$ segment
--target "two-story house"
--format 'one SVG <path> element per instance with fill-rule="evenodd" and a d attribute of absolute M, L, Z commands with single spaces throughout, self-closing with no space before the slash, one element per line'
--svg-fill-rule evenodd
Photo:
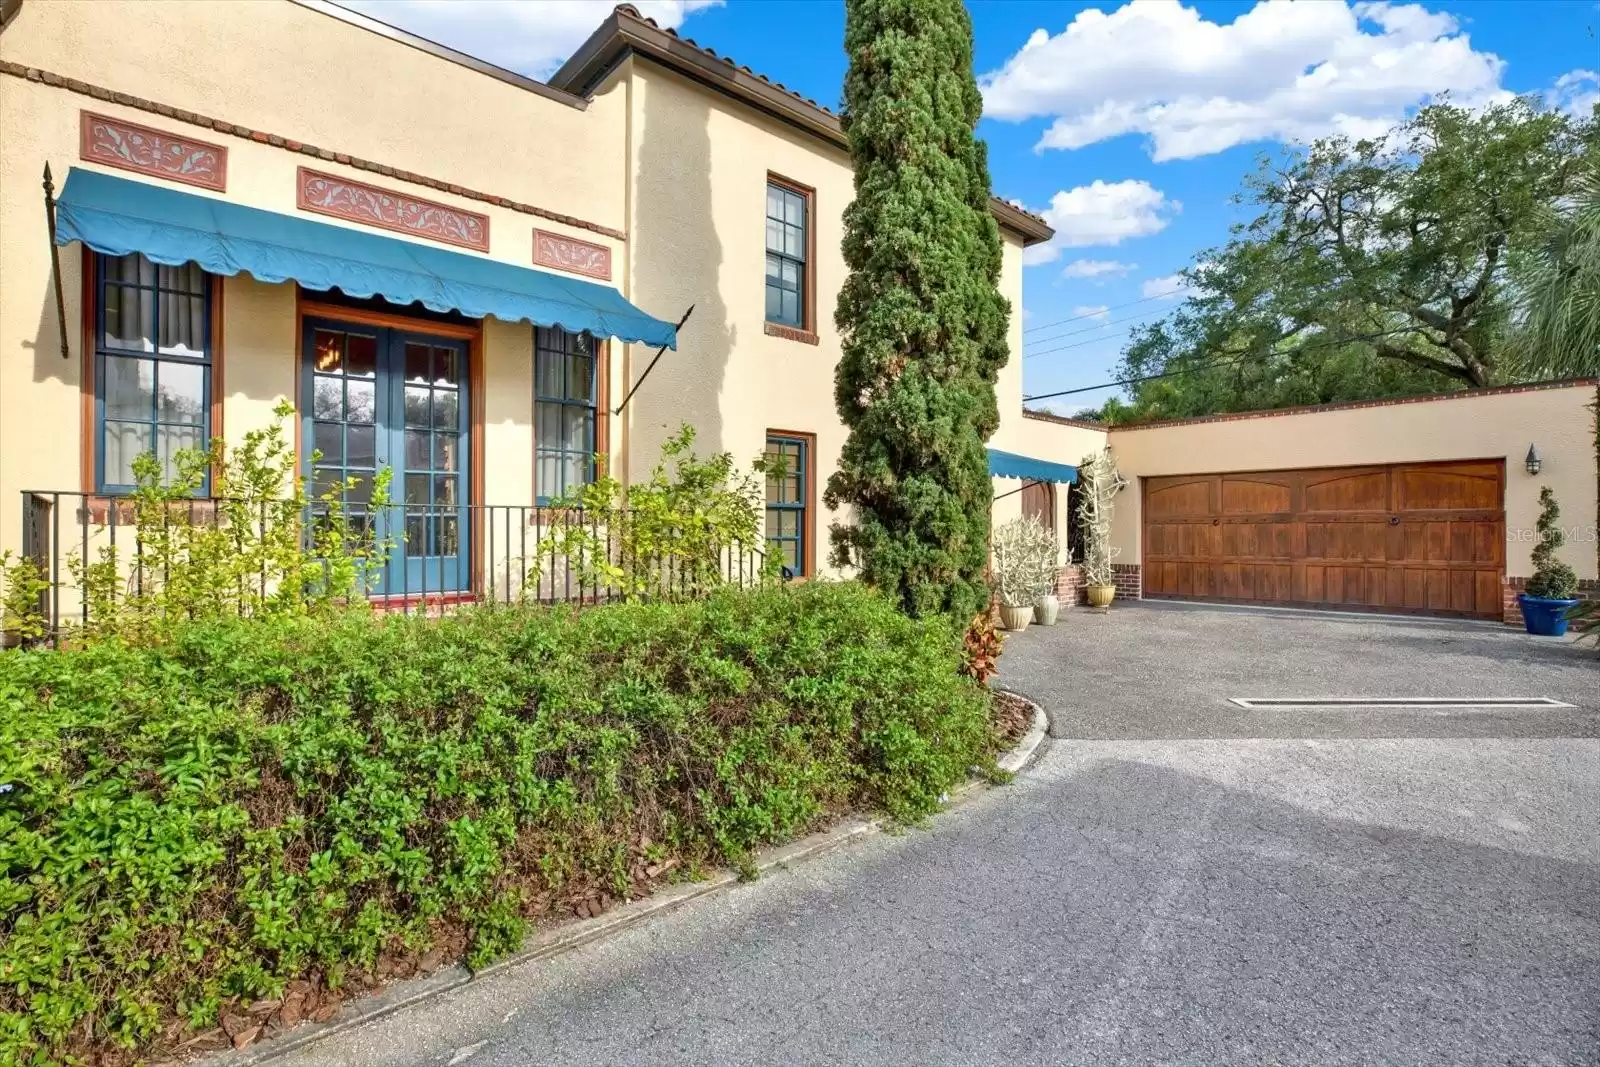
<path fill-rule="evenodd" d="M 831 313 L 844 275 L 841 213 L 853 195 L 849 153 L 836 115 L 620 6 L 547 84 L 523 77 L 328 3 L 278 0 L 219 5 L 112 0 L 88 5 L 5 0 L 0 52 L 0 547 L 17 549 L 28 532 L 57 556 L 117 512 L 103 501 L 131 487 L 133 458 L 152 449 L 162 458 L 217 436 L 236 443 L 291 400 L 301 455 L 318 450 L 317 481 L 393 470 L 396 517 L 378 516 L 404 546 L 381 580 L 387 596 L 486 592 L 522 551 L 541 504 L 595 475 L 601 461 L 624 481 L 648 471 L 666 435 L 689 422 L 701 451 L 788 455 L 795 475 L 769 486 L 769 543 L 800 576 L 826 572 L 828 514 L 818 498 L 846 437 L 831 395 L 839 342 Z M 1042 220 L 994 199 L 1005 247 L 1003 293 L 1020 310 L 1023 248 L 1052 236 Z M 1000 450 L 1022 442 L 1020 359 L 1002 379 Z M 53 177 L 53 213 L 40 182 L 47 164 Z M 1020 311 L 1012 315 L 1012 351 L 1020 351 Z"/>

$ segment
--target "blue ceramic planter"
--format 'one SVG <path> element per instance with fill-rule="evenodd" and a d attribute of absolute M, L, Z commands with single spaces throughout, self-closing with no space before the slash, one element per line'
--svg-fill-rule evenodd
<path fill-rule="evenodd" d="M 1520 594 L 1518 598 L 1527 633 L 1540 636 L 1564 636 L 1568 628 L 1567 611 L 1580 602 L 1575 599 L 1560 599 L 1536 597 Z"/>

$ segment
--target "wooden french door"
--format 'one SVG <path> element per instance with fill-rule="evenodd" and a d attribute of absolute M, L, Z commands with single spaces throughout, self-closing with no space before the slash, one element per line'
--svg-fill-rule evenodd
<path fill-rule="evenodd" d="M 1478 461 L 1154 477 L 1143 480 L 1143 595 L 1499 618 L 1505 555 L 1504 461 Z"/>
<path fill-rule="evenodd" d="M 344 495 L 347 514 L 368 520 L 392 548 L 382 573 L 371 577 L 373 594 L 406 595 L 458 592 L 471 589 L 470 560 L 468 343 L 424 332 L 308 317 L 304 324 L 301 409 L 304 462 L 317 494 L 351 476 L 360 481 Z M 392 471 L 388 507 L 373 508 L 371 486 L 377 472 Z"/>

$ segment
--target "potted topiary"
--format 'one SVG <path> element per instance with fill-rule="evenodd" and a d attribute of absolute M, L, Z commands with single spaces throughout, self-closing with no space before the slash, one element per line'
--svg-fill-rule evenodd
<path fill-rule="evenodd" d="M 1034 535 L 1032 546 L 1034 559 L 1035 583 L 1033 602 L 1033 621 L 1040 625 L 1048 626 L 1055 625 L 1058 619 L 1060 603 L 1055 591 L 1058 566 L 1059 546 L 1054 532 L 1036 519 L 1029 519 L 1032 525 L 1030 530 Z"/>
<path fill-rule="evenodd" d="M 993 573 L 1000 604 L 1001 625 L 1008 630 L 1020 631 L 1025 629 L 1034 616 L 1035 604 L 1042 582 L 1041 566 L 1047 551 L 1053 565 L 1054 539 L 1035 518 L 1029 516 L 1008 521 L 995 529 L 993 537 Z"/>
<path fill-rule="evenodd" d="M 1112 561 L 1120 550 L 1110 544 L 1114 495 L 1124 485 L 1108 447 L 1086 456 L 1080 467 L 1079 517 L 1082 534 L 1081 565 L 1087 601 L 1092 607 L 1108 607 L 1115 595 L 1115 575 Z"/>
<path fill-rule="evenodd" d="M 1563 636 L 1568 631 L 1568 611 L 1580 602 L 1571 595 L 1577 590 L 1578 580 L 1573 568 L 1556 558 L 1556 552 L 1564 543 L 1564 537 L 1557 523 L 1560 511 L 1552 490 L 1547 486 L 1541 488 L 1540 499 L 1542 510 L 1537 523 L 1538 541 L 1531 553 L 1535 571 L 1518 598 L 1527 633 L 1541 636 Z"/>

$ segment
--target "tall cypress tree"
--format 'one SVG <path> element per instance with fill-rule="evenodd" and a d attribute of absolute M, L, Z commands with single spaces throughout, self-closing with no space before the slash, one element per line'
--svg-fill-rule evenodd
<path fill-rule="evenodd" d="M 846 49 L 851 62 L 844 89 L 843 116 L 854 164 L 855 201 L 845 211 L 844 257 L 850 270 L 835 311 L 843 348 L 836 374 L 836 406 L 850 433 L 824 497 L 829 507 L 851 506 L 855 523 L 832 526 L 834 563 L 855 566 L 864 580 L 895 595 L 913 616 L 949 612 L 965 618 L 987 606 L 986 568 L 991 502 L 985 443 L 999 425 L 994 384 L 1009 355 L 1005 338 L 1010 306 L 998 291 L 1002 246 L 990 210 L 986 146 L 973 135 L 983 107 L 972 69 L 972 27 L 962 0 L 847 0 Z"/>

